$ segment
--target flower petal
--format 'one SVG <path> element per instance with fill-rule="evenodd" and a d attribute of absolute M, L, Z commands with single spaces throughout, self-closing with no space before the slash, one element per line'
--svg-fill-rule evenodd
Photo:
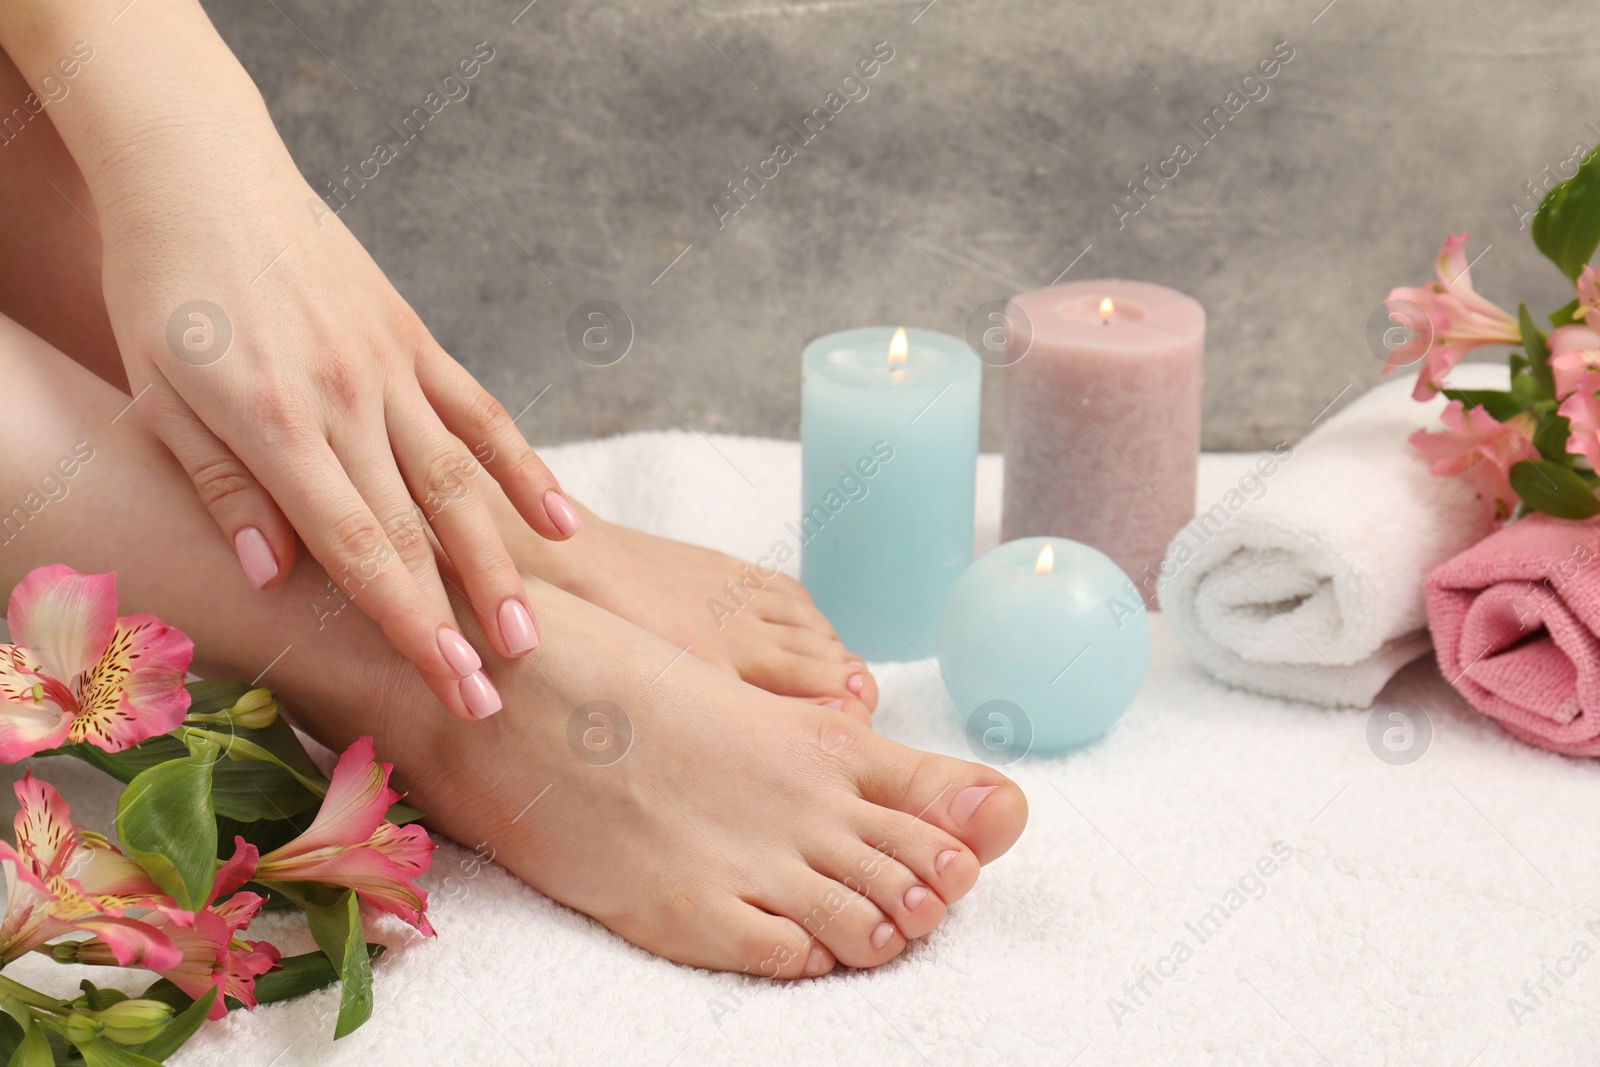
<path fill-rule="evenodd" d="M 68 737 L 77 743 L 86 740 L 107 751 L 117 752 L 179 727 L 191 701 L 183 680 L 192 658 L 193 645 L 187 636 L 147 614 L 117 619 L 113 635 L 82 686 L 79 713 L 72 721 Z"/>
<path fill-rule="evenodd" d="M 34 872 L 45 881 L 58 874 L 71 859 L 78 846 L 77 834 L 71 820 L 69 807 L 58 791 L 48 783 L 34 777 L 30 771 L 13 786 L 20 806 L 14 821 L 15 839 L 19 850 L 34 863 Z"/>
<path fill-rule="evenodd" d="M 71 716 L 49 707 L 0 700 L 0 763 L 14 763 L 46 749 L 54 748 L 66 741 L 72 722 Z"/>
<path fill-rule="evenodd" d="M 261 868 L 268 869 L 275 857 L 300 856 L 315 850 L 331 846 L 352 846 L 364 844 L 382 822 L 389 806 L 400 796 L 386 786 L 393 766 L 376 760 L 373 738 L 361 737 L 340 756 L 331 777 L 329 789 L 311 826 L 298 838 L 262 859 Z"/>
<path fill-rule="evenodd" d="M 366 844 L 390 858 L 400 870 L 409 876 L 418 875 L 427 870 L 435 847 L 424 828 L 415 824 L 399 827 L 385 821 L 373 834 Z"/>
<path fill-rule="evenodd" d="M 241 835 L 234 838 L 235 847 L 234 854 L 217 872 L 207 904 L 211 904 L 219 898 L 234 892 L 252 877 L 259 860 L 259 851 L 256 846 L 245 841 Z"/>
<path fill-rule="evenodd" d="M 83 575 L 64 565 L 52 565 L 33 570 L 18 583 L 10 597 L 7 620 L 12 640 L 30 650 L 42 665 L 45 673 L 76 690 L 75 681 L 94 667 L 112 637 L 116 624 L 115 574 Z"/>
<path fill-rule="evenodd" d="M 163 971 L 176 966 L 182 959 L 182 955 L 172 941 L 166 934 L 150 925 L 135 919 L 105 915 L 92 915 L 70 921 L 73 926 L 93 934 L 107 946 L 120 966 L 135 966 L 154 971 Z"/>

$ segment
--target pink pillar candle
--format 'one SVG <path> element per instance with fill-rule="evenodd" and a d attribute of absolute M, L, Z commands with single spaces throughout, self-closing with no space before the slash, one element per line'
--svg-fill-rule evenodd
<path fill-rule="evenodd" d="M 1161 562 L 1172 539 L 1194 515 L 1199 447 L 1205 312 L 1197 300 L 1162 286 L 1124 280 L 1078 282 L 1029 292 L 1013 298 L 1008 309 L 1008 347 L 1005 386 L 1003 541 L 1036 536 L 1064 537 L 1090 545 L 1109 556 L 1138 585 L 1147 605 L 1154 607 Z"/>

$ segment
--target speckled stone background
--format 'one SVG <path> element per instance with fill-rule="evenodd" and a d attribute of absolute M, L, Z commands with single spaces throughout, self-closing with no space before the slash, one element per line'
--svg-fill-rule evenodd
<path fill-rule="evenodd" d="M 1520 213 L 1533 207 L 1527 186 L 1600 139 L 1600 8 L 1586 0 L 273 0 L 207 9 L 251 71 L 305 175 L 321 190 L 386 144 L 396 151 L 341 211 L 440 340 L 516 413 L 536 443 L 672 427 L 794 437 L 801 345 L 823 331 L 888 321 L 963 333 L 975 308 L 1013 292 L 1067 278 L 1144 277 L 1194 294 L 1209 309 L 1205 442 L 1211 448 L 1253 448 L 1302 435 L 1318 412 L 1378 379 L 1368 315 L 1393 284 L 1418 284 L 1446 231 L 1471 230 L 1478 287 L 1514 309 L 1517 298 L 1546 310 L 1564 303 L 1563 281 L 1532 249 Z M 634 337 L 626 357 L 609 367 L 579 361 L 568 347 L 568 319 L 587 301 L 608 300 L 625 313 Z M 879 41 L 894 55 L 807 145 L 790 125 L 823 106 Z M 1294 55 L 1208 144 L 1195 129 L 1282 42 Z M 1198 151 L 1137 213 L 1119 218 L 1118 201 L 1179 143 Z M 485 41 L 494 54 L 407 137 L 404 119 Z M 771 156 L 781 138 L 797 154 L 735 214 L 727 186 Z M 985 382 L 985 448 L 998 448 L 1001 369 Z"/>

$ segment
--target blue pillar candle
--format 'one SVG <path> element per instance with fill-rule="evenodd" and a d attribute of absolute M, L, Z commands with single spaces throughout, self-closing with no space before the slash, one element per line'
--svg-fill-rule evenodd
<path fill-rule="evenodd" d="M 1011 762 L 1030 751 L 1052 753 L 1081 746 L 1103 735 L 1128 707 L 1140 687 L 1149 659 L 1148 621 L 1143 603 L 1128 604 L 1128 577 L 1105 554 L 1086 545 L 1062 538 L 1031 537 L 1004 543 L 977 559 L 962 575 L 943 607 L 938 642 L 940 667 L 975 754 L 994 763 Z"/>
<path fill-rule="evenodd" d="M 801 544 L 801 579 L 849 649 L 873 661 L 920 659 L 935 653 L 938 613 L 952 585 L 971 561 L 982 364 L 965 341 L 938 332 L 884 328 L 855 329 L 827 335 L 808 344 L 803 355 L 801 516 L 794 533 Z"/>

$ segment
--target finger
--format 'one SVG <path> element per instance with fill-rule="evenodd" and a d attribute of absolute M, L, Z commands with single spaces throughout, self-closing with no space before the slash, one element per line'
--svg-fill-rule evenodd
<path fill-rule="evenodd" d="M 186 471 L 207 508 L 235 550 L 246 579 L 257 590 L 280 583 L 292 568 L 296 542 L 294 529 L 269 494 L 227 445 L 214 435 L 164 381 L 152 385 L 145 403 L 151 424 Z"/>
<path fill-rule="evenodd" d="M 417 357 L 417 376 L 426 397 L 445 427 L 466 445 L 501 486 L 520 515 L 540 535 L 552 540 L 565 540 L 583 528 L 583 519 L 561 491 L 556 479 L 523 437 L 505 408 L 444 350 L 429 346 Z"/>
<path fill-rule="evenodd" d="M 273 464 L 262 480 L 338 588 L 377 623 L 401 654 L 414 664 L 445 706 L 461 718 L 482 718 L 498 710 L 499 698 L 481 671 L 481 660 L 456 627 L 452 614 L 421 586 L 401 558 L 379 519 L 358 490 L 328 441 L 314 441 L 292 456 Z"/>
<path fill-rule="evenodd" d="M 538 645 L 538 636 L 520 575 L 501 538 L 486 499 L 476 483 L 482 467 L 461 442 L 446 430 L 419 392 L 408 400 L 398 400 L 388 419 L 393 450 L 410 491 L 465 587 L 463 591 L 495 649 L 509 658 L 522 655 Z"/>

